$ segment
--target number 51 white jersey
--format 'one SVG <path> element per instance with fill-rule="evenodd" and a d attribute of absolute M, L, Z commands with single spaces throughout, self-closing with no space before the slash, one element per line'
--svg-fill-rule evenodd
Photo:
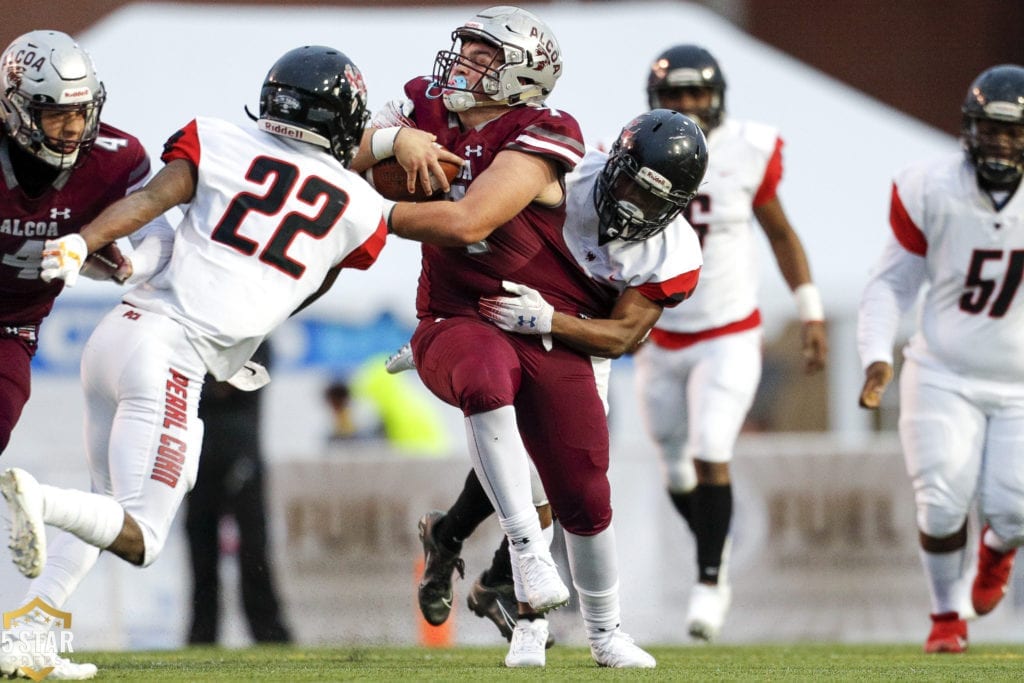
<path fill-rule="evenodd" d="M 871 304 L 888 288 L 905 308 L 923 281 L 929 284 L 922 305 L 919 331 L 911 340 L 905 354 L 926 366 L 969 377 L 1019 383 L 1024 382 L 1024 204 L 1024 193 L 1019 189 L 1006 205 L 996 211 L 990 198 L 979 188 L 973 168 L 959 151 L 941 160 L 909 167 L 896 177 L 893 187 L 890 221 L 896 243 L 886 251 L 866 288 L 861 310 L 861 334 L 874 329 L 894 329 L 893 323 L 879 325 L 871 318 L 885 314 L 886 305 Z M 915 267 L 902 251 L 924 259 L 924 268 Z M 861 347 L 874 348 L 886 340 L 864 338 Z"/>
<path fill-rule="evenodd" d="M 375 261 L 386 240 L 386 202 L 361 177 L 345 169 L 324 149 L 216 119 L 196 118 L 167 141 L 162 158 L 166 163 L 182 158 L 197 166 L 198 178 L 195 194 L 176 230 L 169 265 L 123 297 L 126 303 L 168 316 L 180 323 L 213 376 L 222 381 L 239 369 L 264 338 L 320 287 L 329 271 L 337 265 L 365 270 Z"/>

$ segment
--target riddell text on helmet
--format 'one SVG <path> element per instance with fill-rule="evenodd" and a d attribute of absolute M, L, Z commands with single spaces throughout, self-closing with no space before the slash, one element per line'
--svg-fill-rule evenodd
<path fill-rule="evenodd" d="M 306 136 L 306 132 L 296 127 L 276 123 L 268 121 L 262 121 L 263 129 L 268 132 L 293 138 L 299 140 L 304 140 Z"/>

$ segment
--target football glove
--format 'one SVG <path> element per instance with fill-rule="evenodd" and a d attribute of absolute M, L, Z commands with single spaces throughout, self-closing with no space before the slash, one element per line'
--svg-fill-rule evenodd
<path fill-rule="evenodd" d="M 85 240 L 78 233 L 72 233 L 54 240 L 45 240 L 42 256 L 40 278 L 45 282 L 50 282 L 54 279 L 63 279 L 69 288 L 76 283 L 78 276 L 88 252 Z"/>
<path fill-rule="evenodd" d="M 538 291 L 527 286 L 503 280 L 502 287 L 513 296 L 481 297 L 478 303 L 479 314 L 505 331 L 531 335 L 543 335 L 544 347 L 550 350 L 551 341 L 550 337 L 554 307 L 547 302 Z"/>

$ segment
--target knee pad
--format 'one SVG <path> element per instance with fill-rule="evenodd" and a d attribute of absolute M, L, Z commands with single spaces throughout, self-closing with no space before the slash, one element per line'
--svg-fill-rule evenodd
<path fill-rule="evenodd" d="M 697 483 L 697 477 L 693 459 L 688 457 L 681 456 L 664 459 L 664 475 L 668 491 L 675 493 L 687 493 L 693 490 Z"/>
<path fill-rule="evenodd" d="M 959 532 L 963 526 L 967 516 L 967 511 L 955 508 L 948 504 L 944 504 L 934 501 L 923 501 L 919 500 L 917 504 L 917 523 L 920 531 L 932 537 L 941 538 L 947 537 Z"/>

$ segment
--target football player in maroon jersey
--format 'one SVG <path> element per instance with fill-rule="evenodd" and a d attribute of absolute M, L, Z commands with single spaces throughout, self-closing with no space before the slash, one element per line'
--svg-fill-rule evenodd
<path fill-rule="evenodd" d="M 150 173 L 150 161 L 138 139 L 99 121 L 106 93 L 88 54 L 66 34 L 50 30 L 36 30 L 16 38 L 0 55 L 0 114 L 3 120 L 0 132 L 0 252 L 0 453 L 5 449 L 30 393 L 30 360 L 36 351 L 39 326 L 64 286 L 62 281 L 44 282 L 39 276 L 43 242 L 76 232 L 110 203 L 142 186 Z M 115 276 L 122 281 L 131 265 L 126 264 Z"/>
<path fill-rule="evenodd" d="M 535 289 L 554 309 L 575 317 L 608 318 L 612 305 L 604 289 L 579 268 L 562 235 L 565 212 L 564 176 L 582 160 L 584 149 L 580 127 L 570 115 L 543 105 L 564 68 L 559 45 L 549 27 L 533 14 L 513 6 L 485 8 L 454 31 L 452 48 L 437 53 L 432 76 L 408 81 L 403 98 L 389 103 L 375 118 L 353 167 L 359 170 L 393 154 L 410 174 L 410 183 L 429 181 L 427 169 L 440 176 L 437 145 L 461 157 L 463 163 L 446 201 L 396 204 L 390 226 L 397 235 L 425 241 L 417 299 L 419 324 L 411 343 L 420 377 L 436 396 L 463 411 L 472 463 L 509 540 L 518 601 L 533 608 L 518 619 L 505 663 L 509 666 L 543 666 L 548 629 L 542 613 L 566 603 L 570 595 L 557 572 L 535 510 L 530 484 L 529 451 L 566 536 L 592 655 L 604 667 L 654 667 L 655 661 L 619 629 L 617 574 L 610 565 L 603 575 L 592 558 L 614 552 L 608 466 L 608 435 L 605 414 L 590 357 L 544 335 L 531 337 L 506 333 L 478 316 L 479 298 L 507 295 L 502 282 L 517 282 Z M 450 577 L 457 567 L 457 539 L 435 527 L 429 514 L 420 521 L 426 559 L 419 604 L 429 622 L 443 623 L 451 608 Z M 536 319 L 537 330 L 550 333 L 551 316 Z"/>

